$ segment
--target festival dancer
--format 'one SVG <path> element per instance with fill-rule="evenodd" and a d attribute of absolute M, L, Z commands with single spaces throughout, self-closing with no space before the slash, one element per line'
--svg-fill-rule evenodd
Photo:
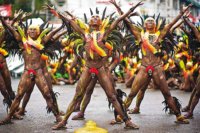
<path fill-rule="evenodd" d="M 3 101 L 4 104 L 7 104 L 8 107 L 10 107 L 12 103 L 12 98 L 16 97 L 15 96 L 14 92 L 12 90 L 11 86 L 11 82 L 8 81 L 12 81 L 10 79 L 10 75 L 7 65 L 5 57 L 8 56 L 8 52 L 4 49 L 2 47 L 4 46 L 2 46 L 3 44 L 5 33 L 3 26 L 1 26 L 0 29 L 1 34 L 0 41 L 0 91 L 2 94 L 4 98 Z M 8 83 L 10 83 L 9 85 L 13 95 L 13 97 L 10 96 L 8 92 L 10 92 L 7 89 Z M 7 77 L 8 77 L 8 79 L 4 78 Z"/>
<path fill-rule="evenodd" d="M 9 34 L 8 33 L 4 28 L 2 24 L 0 27 L 0 90 L 2 94 L 4 97 L 4 103 L 6 103 L 10 108 L 12 101 L 10 100 L 14 100 L 15 96 L 15 94 L 12 88 L 11 83 L 11 78 L 10 73 L 8 69 L 7 63 L 5 58 L 9 55 L 9 54 L 6 49 L 8 49 L 9 50 L 7 45 L 8 45 L 9 42 L 10 44 L 12 39 L 11 39 Z M 15 11 L 14 16 L 12 20 L 9 20 L 9 22 L 12 26 L 18 19 L 20 15 L 21 16 L 23 12 L 21 11 L 23 10 L 18 10 L 20 11 Z M 23 18 L 25 17 L 24 15 Z"/>
<path fill-rule="evenodd" d="M 183 111 L 187 111 L 187 114 L 185 114 L 185 118 L 192 118 L 193 116 L 193 112 L 195 108 L 199 101 L 200 95 L 200 74 L 199 74 L 197 79 L 195 88 L 193 90 L 188 104 L 183 110 Z M 194 24 L 191 23 L 188 19 L 184 19 L 184 20 L 186 23 L 192 30 L 193 31 L 196 38 L 199 44 L 200 40 L 200 33 L 197 28 L 196 28 Z M 199 63 L 199 58 L 198 61 Z"/>
<path fill-rule="evenodd" d="M 108 50 L 106 48 L 106 44 L 105 46 L 104 41 L 108 36 L 121 20 L 128 16 L 135 8 L 142 4 L 142 2 L 139 2 L 136 6 L 132 7 L 128 12 L 121 16 L 110 25 L 108 25 L 109 18 L 107 18 L 107 22 L 105 21 L 102 22 L 99 16 L 97 15 L 92 16 L 90 20 L 89 27 L 84 27 L 87 29 L 83 29 L 79 27 L 74 19 L 71 19 L 67 17 L 60 13 L 58 13 L 61 18 L 65 21 L 70 23 L 74 30 L 80 34 L 84 39 L 86 43 L 84 47 L 86 52 L 86 66 L 78 82 L 75 95 L 67 110 L 66 115 L 65 115 L 63 120 L 53 127 L 54 130 L 62 128 L 65 126 L 69 117 L 74 110 L 76 103 L 77 105 L 77 100 L 83 95 L 88 85 L 91 81 L 92 80 L 96 80 L 97 78 L 99 82 L 102 87 L 106 93 L 110 102 L 112 102 L 113 106 L 114 106 L 118 113 L 124 121 L 126 126 L 126 128 L 136 129 L 140 128 L 137 125 L 133 124 L 125 114 L 120 106 L 120 105 L 116 97 L 116 92 L 108 75 L 104 66 L 107 60 L 107 54 Z M 53 8 L 49 7 L 47 7 L 51 10 Z"/>
<path fill-rule="evenodd" d="M 59 108 L 57 102 L 56 95 L 53 90 L 52 81 L 51 76 L 47 69 L 47 62 L 49 59 L 50 58 L 45 55 L 42 55 L 41 61 L 39 62 L 41 62 L 41 66 L 46 80 L 48 84 L 49 90 L 51 94 L 53 101 L 54 105 L 55 103 L 56 108 L 60 109 Z M 16 112 L 14 116 L 18 119 L 21 119 L 21 117 L 19 117 L 25 115 L 26 110 L 25 109 L 29 100 L 35 85 L 35 83 L 33 80 L 31 86 L 25 94 L 24 98 L 23 99 L 22 106 L 19 110 L 19 111 Z M 59 37 L 66 33 L 66 31 L 63 31 L 63 32 L 55 34 L 51 39 L 49 43 L 48 41 L 48 44 L 51 45 L 55 43 L 55 41 L 59 39 Z M 62 116 L 63 112 L 59 110 L 59 111 Z M 60 29 L 62 26 L 59 28 L 55 30 L 60 30 Z M 49 44 L 50 42 L 51 44 Z"/>
<path fill-rule="evenodd" d="M 160 31 L 160 27 L 156 27 L 156 23 L 154 19 L 150 17 L 146 19 L 144 24 L 145 28 L 145 29 L 141 31 L 134 25 L 132 25 L 128 19 L 125 19 L 126 23 L 128 24 L 131 31 L 141 46 L 142 48 L 142 53 L 143 55 L 140 69 L 135 78 L 134 82 L 133 82 L 131 91 L 127 98 L 125 102 L 127 109 L 131 104 L 133 99 L 138 93 L 138 91 L 142 89 L 147 87 L 151 79 L 153 79 L 158 87 L 159 87 L 169 107 L 173 110 L 175 115 L 176 115 L 177 121 L 175 122 L 183 124 L 187 124 L 190 122 L 182 116 L 180 110 L 176 105 L 175 101 L 171 95 L 166 81 L 161 62 L 161 51 L 160 47 L 162 46 L 161 42 L 174 24 L 180 19 L 189 8 L 191 5 L 181 11 L 179 15 L 170 23 L 167 25 L 161 30 Z M 123 13 L 120 8 L 116 3 L 114 0 L 112 2 L 116 7 L 117 8 L 119 13 L 123 15 Z"/>
<path fill-rule="evenodd" d="M 19 106 L 20 102 L 24 95 L 27 91 L 29 89 L 32 87 L 32 82 L 34 81 L 38 87 L 47 103 L 48 108 L 52 111 L 58 123 L 61 119 L 58 108 L 54 105 L 53 99 L 49 90 L 48 82 L 47 81 L 42 70 L 42 68 L 41 63 L 37 63 L 42 61 L 41 60 L 41 56 L 42 56 L 41 52 L 44 48 L 44 46 L 51 38 L 57 31 L 53 31 L 49 33 L 46 36 L 46 33 L 50 30 L 45 30 L 42 32 L 40 31 L 40 27 L 36 25 L 31 25 L 29 26 L 27 31 L 23 31 L 20 26 L 16 27 L 18 28 L 18 32 L 11 26 L 5 23 L 3 19 L 1 19 L 2 22 L 6 27 L 13 35 L 18 42 L 22 42 L 24 47 L 23 58 L 24 56 L 25 64 L 25 70 L 21 78 L 18 88 L 17 94 L 12 104 L 9 112 L 6 118 L 0 122 L 1 125 L 11 123 L 11 119 L 14 114 L 17 110 Z"/>

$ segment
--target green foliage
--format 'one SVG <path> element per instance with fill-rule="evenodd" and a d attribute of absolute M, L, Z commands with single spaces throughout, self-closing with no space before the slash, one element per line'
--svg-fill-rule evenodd
<path fill-rule="evenodd" d="M 4 4 L 4 0 L 0 0 L 0 5 Z"/>
<path fill-rule="evenodd" d="M 32 0 L 15 0 L 15 3 L 13 5 L 13 11 L 16 10 L 22 9 L 23 11 L 27 12 L 31 12 L 32 11 L 31 8 Z"/>
<path fill-rule="evenodd" d="M 0 5 L 7 4 L 12 4 L 12 11 L 14 15 L 14 11 L 17 10 L 21 9 L 25 12 L 32 12 L 31 18 L 32 17 L 39 17 L 37 16 L 43 17 L 41 16 L 40 16 L 39 12 L 43 9 L 43 5 L 49 1 L 47 0 L 0 0 Z M 33 10 L 32 8 L 33 6 Z"/>
<path fill-rule="evenodd" d="M 22 9 L 24 12 L 32 12 L 31 18 L 32 17 L 36 17 L 40 16 L 39 13 L 39 11 L 43 9 L 43 5 L 47 2 L 49 1 L 47 0 L 33 0 L 35 1 L 31 0 L 7 0 L 7 1 L 11 1 L 12 5 L 12 8 L 13 12 L 16 10 Z M 0 2 L 1 4 L 1 1 L 5 1 L 6 0 L 0 0 Z M 33 6 L 33 10 L 32 8 Z"/>
<path fill-rule="evenodd" d="M 47 0 L 35 0 L 35 10 L 41 10 L 43 5 L 45 4 L 46 1 L 47 3 Z"/>
<path fill-rule="evenodd" d="M 0 0 L 0 5 L 7 4 L 13 4 L 14 2 L 14 0 Z"/>

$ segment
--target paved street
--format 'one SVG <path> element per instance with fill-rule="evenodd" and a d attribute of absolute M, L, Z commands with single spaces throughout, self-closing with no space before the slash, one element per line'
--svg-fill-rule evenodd
<path fill-rule="evenodd" d="M 46 104 L 41 94 L 36 87 L 32 95 L 27 107 L 27 113 L 23 120 L 13 120 L 14 124 L 0 126 L 0 133 L 47 133 L 51 132 L 60 133 L 72 132 L 76 129 L 84 126 L 85 122 L 89 120 L 94 120 L 98 125 L 100 127 L 107 129 L 111 133 L 129 133 L 133 132 L 144 133 L 181 133 L 196 133 L 200 132 L 200 103 L 196 108 L 194 114 L 194 119 L 190 120 L 190 124 L 186 125 L 179 125 L 174 123 L 175 119 L 175 116 L 167 114 L 162 110 L 165 105 L 161 104 L 164 99 L 160 91 L 154 90 L 148 90 L 145 95 L 144 99 L 141 106 L 141 113 L 136 115 L 130 115 L 133 121 L 140 126 L 140 129 L 136 131 L 128 130 L 124 130 L 124 124 L 118 125 L 109 125 L 110 120 L 114 119 L 113 112 L 108 109 L 108 102 L 104 92 L 98 84 L 92 96 L 92 100 L 87 109 L 84 121 L 74 121 L 70 118 L 67 125 L 68 129 L 60 131 L 52 131 L 51 128 L 54 124 L 55 120 L 53 114 L 46 114 Z M 59 92 L 60 94 L 58 101 L 61 110 L 65 111 L 68 105 L 74 94 L 75 86 L 71 85 L 63 85 L 59 86 L 54 86 L 54 91 Z M 173 96 L 177 96 L 181 101 L 183 106 L 185 106 L 189 99 L 190 93 L 185 92 L 177 90 L 172 90 L 171 92 Z M 6 110 L 1 101 L 0 103 L 0 119 L 4 118 L 6 114 Z M 19 79 L 13 79 L 12 84 L 15 91 L 18 85 Z M 125 89 L 125 86 L 119 83 L 117 88 L 122 88 L 125 92 L 129 93 L 130 89 Z M 131 106 L 132 108 L 135 103 L 135 99 Z M 2 100 L 2 95 L 0 95 L 0 101 Z"/>

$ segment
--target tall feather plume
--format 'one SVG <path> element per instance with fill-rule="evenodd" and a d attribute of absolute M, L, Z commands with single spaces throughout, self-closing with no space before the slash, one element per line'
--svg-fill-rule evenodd
<path fill-rule="evenodd" d="M 161 25 L 160 26 L 159 30 L 164 28 L 166 20 L 165 18 L 164 18 Z"/>
<path fill-rule="evenodd" d="M 97 7 L 96 8 L 96 14 L 99 14 L 99 11 Z"/>
<path fill-rule="evenodd" d="M 87 17 L 86 13 L 84 13 L 84 18 L 86 24 L 87 22 Z"/>
<path fill-rule="evenodd" d="M 49 27 L 49 23 L 47 23 L 45 28 L 48 28 Z"/>
<path fill-rule="evenodd" d="M 155 19 L 155 13 L 152 17 Z"/>
<path fill-rule="evenodd" d="M 156 28 L 158 26 L 160 15 L 160 13 L 159 13 L 156 19 Z"/>
<path fill-rule="evenodd" d="M 32 20 L 31 18 L 29 26 L 30 25 L 32 25 Z"/>
<path fill-rule="evenodd" d="M 93 16 L 93 12 L 91 8 L 90 9 L 91 16 Z"/>
<path fill-rule="evenodd" d="M 43 30 L 45 25 L 46 25 L 47 22 L 44 22 L 44 23 L 40 25 L 40 31 L 42 31 Z"/>
<path fill-rule="evenodd" d="M 116 12 L 112 12 L 114 13 L 110 14 L 110 19 L 111 19 Z"/>
<path fill-rule="evenodd" d="M 102 20 L 104 20 L 107 8 L 106 6 L 103 11 L 102 18 Z"/>
<path fill-rule="evenodd" d="M 27 33 L 28 27 L 28 21 L 26 19 L 25 24 L 25 28 L 24 26 L 25 30 L 25 33 Z"/>
<path fill-rule="evenodd" d="M 139 17 L 140 17 L 142 26 L 144 25 L 144 20 L 142 16 L 140 14 Z"/>

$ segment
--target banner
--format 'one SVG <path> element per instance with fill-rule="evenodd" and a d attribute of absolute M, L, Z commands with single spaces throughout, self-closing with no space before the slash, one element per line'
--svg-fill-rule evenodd
<path fill-rule="evenodd" d="M 12 9 L 11 5 L 0 5 L 0 15 L 4 17 L 10 17 L 12 14 Z"/>

